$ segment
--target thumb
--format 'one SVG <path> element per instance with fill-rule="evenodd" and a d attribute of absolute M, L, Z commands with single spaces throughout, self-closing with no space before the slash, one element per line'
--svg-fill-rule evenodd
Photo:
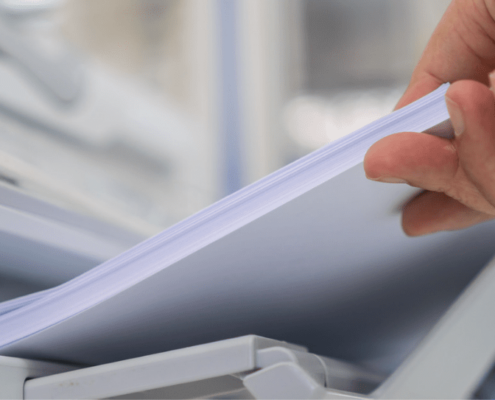
<path fill-rule="evenodd" d="M 460 168 L 466 176 L 476 187 L 481 194 L 491 205 L 495 207 L 495 98 L 493 92 L 484 85 L 474 81 L 459 81 L 452 84 L 446 94 L 446 101 L 449 112 L 456 136 L 454 141 L 457 151 Z M 465 199 L 464 203 L 469 203 L 471 199 Z"/>

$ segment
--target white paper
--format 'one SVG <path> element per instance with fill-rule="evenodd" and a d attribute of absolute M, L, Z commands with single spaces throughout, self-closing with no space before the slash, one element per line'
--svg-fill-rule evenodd
<path fill-rule="evenodd" d="M 385 354 L 395 354 L 398 361 L 417 342 L 470 279 L 492 256 L 492 240 L 495 224 L 488 223 L 467 230 L 412 239 L 405 237 L 400 227 L 400 207 L 415 191 L 405 185 L 387 185 L 366 180 L 359 160 L 371 143 L 382 135 L 404 130 L 424 130 L 445 120 L 447 116 L 444 103 L 438 102 L 435 112 L 421 114 L 419 121 L 399 119 L 391 128 L 388 118 L 347 147 L 345 140 L 311 155 L 224 200 L 82 276 L 0 316 L 0 354 L 96 364 L 247 334 L 257 334 L 309 346 L 311 351 L 331 356 L 362 360 Z"/>

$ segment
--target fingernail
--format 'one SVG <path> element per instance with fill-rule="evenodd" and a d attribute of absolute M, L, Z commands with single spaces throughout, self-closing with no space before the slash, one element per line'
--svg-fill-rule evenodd
<path fill-rule="evenodd" d="M 495 71 L 492 71 L 489 75 L 490 90 L 493 92 L 494 92 L 495 82 Z"/>
<path fill-rule="evenodd" d="M 458 137 L 464 132 L 465 128 L 464 120 L 463 115 L 461 109 L 458 104 L 451 100 L 450 98 L 446 97 L 446 104 L 450 117 L 451 122 L 453 127 L 455 136 Z"/>
<path fill-rule="evenodd" d="M 399 178 L 391 177 L 380 177 L 373 179 L 373 180 L 386 183 L 408 183 L 404 180 Z"/>

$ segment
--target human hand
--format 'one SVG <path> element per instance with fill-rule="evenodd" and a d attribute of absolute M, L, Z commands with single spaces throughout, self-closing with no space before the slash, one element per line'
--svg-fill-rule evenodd
<path fill-rule="evenodd" d="M 403 182 L 426 190 L 408 203 L 403 210 L 402 224 L 406 235 L 417 236 L 439 231 L 460 229 L 495 218 L 495 94 L 488 86 L 495 87 L 495 74 L 489 76 L 489 72 L 495 70 L 495 0 L 453 0 L 432 36 L 412 76 L 411 82 L 396 108 L 404 106 L 434 90 L 443 83 L 453 82 L 446 93 L 446 102 L 455 134 L 455 139 L 445 139 L 422 133 L 404 132 L 389 136 L 374 144 L 365 156 L 364 165 L 367 178 L 383 182 Z"/>

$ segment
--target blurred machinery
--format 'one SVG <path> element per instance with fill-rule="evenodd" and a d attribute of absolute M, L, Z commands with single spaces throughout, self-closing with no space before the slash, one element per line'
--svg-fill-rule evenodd
<path fill-rule="evenodd" d="M 115 70 L 94 59 L 76 53 L 63 39 L 53 19 L 54 8 L 61 6 L 61 1 L 5 1 L 0 4 L 0 111 L 2 115 L 0 133 L 1 152 L 0 166 L 4 180 L 35 192 L 67 207 L 89 213 L 148 235 L 185 217 L 203 206 L 206 189 L 197 180 L 201 166 L 199 144 L 196 139 L 199 128 L 164 95 L 129 75 Z"/>

